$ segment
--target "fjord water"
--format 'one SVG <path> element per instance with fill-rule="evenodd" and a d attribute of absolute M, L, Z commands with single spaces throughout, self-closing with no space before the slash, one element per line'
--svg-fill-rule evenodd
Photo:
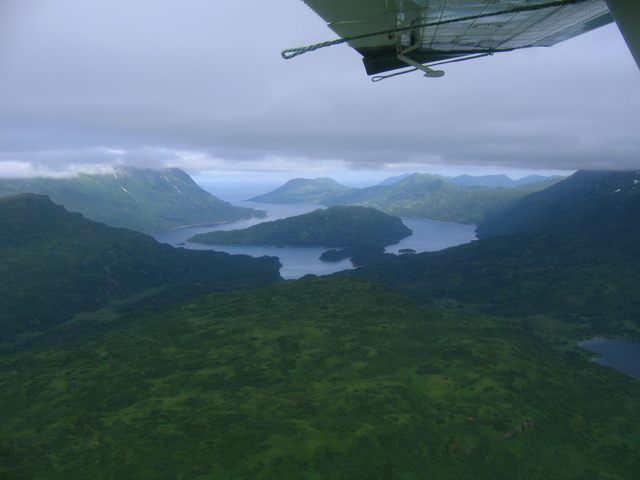
<path fill-rule="evenodd" d="M 319 260 L 320 255 L 329 249 L 320 247 L 278 247 L 263 245 L 211 245 L 190 243 L 186 240 L 196 234 L 219 230 L 228 230 L 243 229 L 262 222 L 304 214 L 323 207 L 313 204 L 273 204 L 242 202 L 241 206 L 268 211 L 268 218 L 256 218 L 221 224 L 182 227 L 171 232 L 154 236 L 160 242 L 191 249 L 211 250 L 236 254 L 246 254 L 254 257 L 267 256 L 277 256 L 282 264 L 281 276 L 286 279 L 296 279 L 308 274 L 325 275 L 352 268 L 348 258 L 338 262 L 324 262 Z M 406 226 L 413 230 L 413 234 L 395 245 L 387 247 L 387 253 L 397 253 L 402 248 L 412 249 L 418 252 L 435 251 L 475 240 L 475 226 L 420 219 L 402 219 Z"/>
<path fill-rule="evenodd" d="M 402 249 L 412 249 L 419 253 L 429 251 L 436 251 L 469 242 L 475 239 L 475 225 L 470 225 L 447 222 L 442 222 L 431 220 L 416 218 L 403 218 L 402 220 L 405 225 L 413 231 L 412 235 L 400 241 L 398 244 L 389 246 L 384 250 L 388 253 L 397 253 Z"/>
<path fill-rule="evenodd" d="M 596 337 L 578 342 L 580 346 L 604 356 L 593 359 L 600 364 L 605 365 L 629 374 L 635 378 L 640 380 L 640 342 L 621 339 L 615 339 L 600 337 Z"/>

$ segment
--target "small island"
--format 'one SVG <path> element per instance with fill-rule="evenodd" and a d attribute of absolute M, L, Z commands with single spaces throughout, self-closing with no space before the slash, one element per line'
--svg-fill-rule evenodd
<path fill-rule="evenodd" d="M 246 229 L 227 231 L 218 231 L 198 234 L 188 239 L 191 243 L 226 244 L 292 246 L 319 246 L 329 248 L 346 248 L 351 252 L 363 250 L 383 250 L 386 246 L 391 245 L 412 234 L 411 230 L 403 224 L 400 218 L 389 215 L 370 207 L 352 206 L 336 206 L 325 209 L 320 209 L 301 215 L 258 224 Z"/>

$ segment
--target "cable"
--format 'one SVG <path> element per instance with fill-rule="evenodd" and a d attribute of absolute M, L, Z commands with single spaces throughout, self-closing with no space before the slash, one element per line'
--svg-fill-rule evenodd
<path fill-rule="evenodd" d="M 322 48 L 361 39 L 382 35 L 393 34 L 416 29 L 449 24 L 501 15 L 540 10 L 548 8 L 559 7 L 583 2 L 587 0 L 563 0 L 541 4 L 518 7 L 501 11 L 474 15 L 439 21 L 386 30 L 365 34 L 342 38 L 330 41 L 327 41 L 304 47 L 289 48 L 282 51 L 281 54 L 284 59 L 290 59 L 302 54 Z"/>

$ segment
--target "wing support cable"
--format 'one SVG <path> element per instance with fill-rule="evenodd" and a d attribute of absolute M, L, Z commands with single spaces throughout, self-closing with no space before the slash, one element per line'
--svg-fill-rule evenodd
<path fill-rule="evenodd" d="M 437 26 L 496 16 L 524 12 L 541 10 L 548 8 L 559 7 L 579 3 L 587 0 L 561 0 L 557 1 L 518 7 L 499 11 L 473 15 L 438 21 L 402 27 L 365 34 L 341 38 L 304 47 L 298 47 L 286 49 L 281 52 L 281 56 L 285 59 L 290 59 L 302 54 L 322 48 L 376 36 L 394 34 L 422 28 Z M 423 70 L 423 68 L 418 69 Z"/>

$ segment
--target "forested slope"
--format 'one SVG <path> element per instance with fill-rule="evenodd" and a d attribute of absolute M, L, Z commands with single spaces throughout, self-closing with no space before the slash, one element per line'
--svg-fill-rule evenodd
<path fill-rule="evenodd" d="M 200 291 L 225 291 L 264 285 L 280 280 L 278 258 L 272 257 L 254 258 L 242 255 L 232 256 L 224 253 L 178 249 L 159 243 L 150 236 L 128 229 L 111 227 L 84 218 L 78 213 L 69 213 L 62 207 L 54 204 L 48 197 L 32 194 L 24 194 L 0 199 L 0 320 L 2 341 L 10 341 L 18 334 L 46 330 L 68 319 L 75 313 L 95 310 L 106 306 L 111 302 L 157 288 L 160 304 L 174 294 L 171 290 L 161 291 L 171 287 L 187 298 Z M 189 293 L 184 285 L 193 285 L 193 292 Z"/>
<path fill-rule="evenodd" d="M 222 244 L 260 244 L 306 246 L 343 247 L 368 248 L 382 249 L 388 245 L 394 244 L 412 234 L 411 230 L 402 223 L 401 219 L 389 215 L 372 208 L 353 206 L 336 206 L 325 209 L 319 209 L 309 213 L 270 222 L 264 222 L 242 230 L 218 231 L 196 235 L 188 240 L 197 243 Z"/>
<path fill-rule="evenodd" d="M 216 480 L 290 479 L 309 478 L 347 480 L 394 479 L 398 478 L 450 480 L 633 478 L 640 468 L 640 426 L 639 385 L 580 356 L 561 358 L 518 321 L 425 310 L 378 284 L 344 277 L 286 282 L 256 291 L 204 296 L 170 310 L 130 318 L 126 325 L 57 349 L 45 349 L 0 358 L 0 474 L 4 478 L 99 479 L 194 478 Z"/>
<path fill-rule="evenodd" d="M 493 236 L 443 251 L 396 258 L 347 273 L 383 282 L 423 303 L 444 305 L 487 314 L 532 317 L 539 315 L 582 328 L 585 334 L 604 333 L 636 336 L 640 335 L 640 323 L 636 313 L 640 307 L 640 213 L 640 187 L 631 173 L 618 173 L 605 177 L 598 173 L 579 174 L 554 187 L 554 195 L 533 194 L 523 201 L 523 211 L 517 210 L 503 217 L 505 226 L 512 225 L 528 233 Z"/>

